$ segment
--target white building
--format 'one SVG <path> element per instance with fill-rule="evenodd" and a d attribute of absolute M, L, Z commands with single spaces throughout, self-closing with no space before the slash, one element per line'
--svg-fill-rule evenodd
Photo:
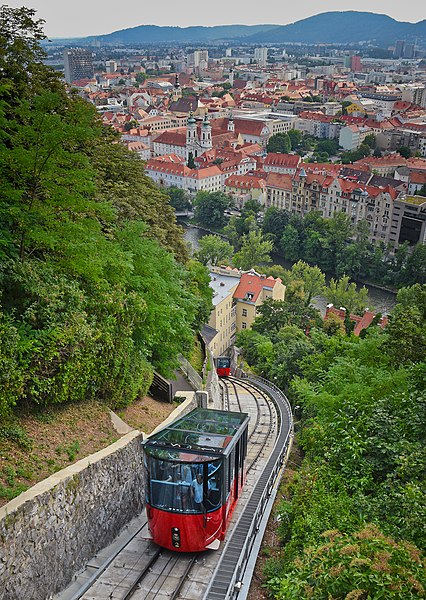
<path fill-rule="evenodd" d="M 209 57 L 208 54 L 208 50 L 196 50 L 193 54 L 193 64 L 195 69 L 204 68 L 204 65 L 207 65 Z"/>
<path fill-rule="evenodd" d="M 368 127 L 359 127 L 355 125 L 349 125 L 340 129 L 339 140 L 339 145 L 346 150 L 349 151 L 356 149 L 362 144 L 365 138 L 372 130 Z"/>
<path fill-rule="evenodd" d="M 199 191 L 215 192 L 222 190 L 222 172 L 216 165 L 197 169 L 191 169 L 187 167 L 183 158 L 172 154 L 167 156 L 152 159 L 147 162 L 145 169 L 147 175 L 159 185 L 165 187 L 176 187 L 187 190 L 190 194 L 194 195 Z"/>
<path fill-rule="evenodd" d="M 256 63 L 260 66 L 266 66 L 267 62 L 268 54 L 268 48 L 264 47 L 260 48 L 255 48 L 254 53 L 254 59 Z"/>

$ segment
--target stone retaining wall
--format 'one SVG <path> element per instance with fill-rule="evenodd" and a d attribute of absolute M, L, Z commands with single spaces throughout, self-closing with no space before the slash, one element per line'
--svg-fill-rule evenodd
<path fill-rule="evenodd" d="M 104 449 L 60 471 L 34 486 L 0 509 L 0 600 L 45 600 L 66 587 L 76 572 L 81 570 L 94 555 L 112 541 L 123 527 L 142 511 L 145 487 L 141 443 L 145 434 L 135 430 L 125 435 L 118 441 Z M 170 421 L 195 408 L 195 392 L 180 392 L 186 399 L 159 427 L 163 427 Z"/>
<path fill-rule="evenodd" d="M 135 431 L 128 434 L 107 448 L 87 458 L 83 459 L 41 482 L 0 509 L 0 600 L 45 600 L 68 584 L 75 572 L 81 569 L 96 552 L 113 540 L 123 526 L 143 510 L 144 480 L 141 449 L 142 433 Z"/>

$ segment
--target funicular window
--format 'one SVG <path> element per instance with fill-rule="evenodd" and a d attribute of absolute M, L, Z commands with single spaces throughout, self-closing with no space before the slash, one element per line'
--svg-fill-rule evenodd
<path fill-rule="evenodd" d="M 204 462 L 185 462 L 168 460 L 150 456 L 148 471 L 149 469 L 148 501 L 152 507 L 167 511 L 189 513 L 209 512 L 215 510 L 221 505 L 222 481 L 222 460 L 212 460 L 213 457 L 203 457 L 194 455 L 194 459 L 205 459 Z M 188 453 L 185 454 L 186 461 L 188 460 Z"/>
<path fill-rule="evenodd" d="M 218 358 L 217 359 L 217 368 L 229 368 L 230 366 L 230 358 L 228 357 L 220 357 Z"/>

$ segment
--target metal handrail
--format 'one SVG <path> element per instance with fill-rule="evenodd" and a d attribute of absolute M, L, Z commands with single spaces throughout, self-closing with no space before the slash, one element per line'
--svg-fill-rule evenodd
<path fill-rule="evenodd" d="M 239 594 L 246 569 L 251 557 L 251 553 L 264 516 L 265 510 L 269 504 L 271 509 L 273 505 L 269 502 L 274 490 L 278 485 L 278 475 L 287 461 L 294 433 L 294 423 L 290 404 L 287 398 L 276 385 L 260 377 L 243 375 L 242 379 L 250 380 L 254 385 L 267 392 L 277 408 L 277 413 L 279 417 L 279 423 L 277 440 L 269 460 L 265 466 L 254 489 L 248 504 L 259 486 L 263 486 L 262 494 L 253 512 L 237 563 L 234 568 L 230 582 L 225 594 L 222 596 L 223 600 L 229 600 Z M 287 414 L 289 427 L 286 435 L 277 454 L 277 447 L 282 432 L 283 418 L 283 409 Z M 211 583 L 206 592 L 204 599 L 217 598 L 217 594 L 208 596 L 213 585 L 215 575 L 220 571 L 221 561 L 220 561 L 213 575 Z M 234 528 L 233 535 L 246 515 L 243 510 Z M 274 463 L 265 482 L 261 480 L 272 460 Z M 222 557 L 224 557 L 229 546 L 232 542 L 232 535 L 224 549 Z"/>

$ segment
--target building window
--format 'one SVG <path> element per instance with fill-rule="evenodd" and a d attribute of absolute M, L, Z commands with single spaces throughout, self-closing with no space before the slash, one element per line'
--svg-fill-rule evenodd
<path fill-rule="evenodd" d="M 242 329 L 246 329 L 247 328 L 247 324 L 246 322 L 242 322 Z"/>
<path fill-rule="evenodd" d="M 247 309 L 242 309 L 242 315 L 243 317 L 247 317 Z"/>

